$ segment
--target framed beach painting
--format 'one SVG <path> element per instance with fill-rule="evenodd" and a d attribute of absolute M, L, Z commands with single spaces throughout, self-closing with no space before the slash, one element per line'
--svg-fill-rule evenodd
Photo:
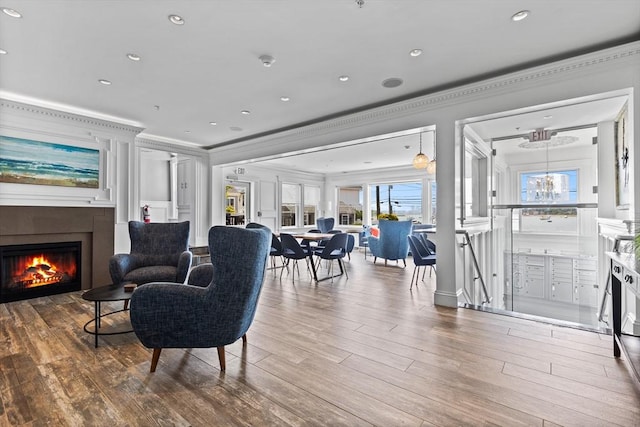
<path fill-rule="evenodd" d="M 93 149 L 5 136 L 0 135 L 0 182 L 10 183 L 89 188 L 99 188 L 100 150 Z"/>

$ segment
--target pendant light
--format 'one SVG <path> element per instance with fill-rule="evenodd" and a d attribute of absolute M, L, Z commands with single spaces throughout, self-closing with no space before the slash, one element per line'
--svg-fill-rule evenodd
<path fill-rule="evenodd" d="M 434 148 L 433 153 L 433 159 L 427 164 L 426 168 L 426 172 L 431 175 L 435 175 L 436 173 L 436 134 L 434 130 L 434 137 L 433 144 Z"/>
<path fill-rule="evenodd" d="M 413 167 L 417 169 L 425 169 L 427 166 L 430 160 L 423 152 L 422 154 L 422 133 L 421 131 L 419 135 L 420 139 L 420 148 L 419 152 L 413 159 Z"/>

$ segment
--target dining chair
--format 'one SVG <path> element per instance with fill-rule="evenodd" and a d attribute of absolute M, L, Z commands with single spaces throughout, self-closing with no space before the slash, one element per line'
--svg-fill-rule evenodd
<path fill-rule="evenodd" d="M 414 235 L 407 236 L 410 251 L 414 262 L 414 268 L 411 281 L 410 290 L 411 290 L 414 282 L 418 285 L 419 273 L 420 267 L 425 267 L 423 270 L 422 280 L 424 281 L 424 276 L 426 272 L 426 266 L 431 267 L 430 274 L 431 276 L 431 271 L 435 271 L 436 259 L 435 253 L 432 253 L 426 248 L 418 237 Z"/>
<path fill-rule="evenodd" d="M 281 262 L 281 266 L 284 266 L 284 262 L 283 255 L 284 250 L 281 242 L 276 235 L 272 232 L 272 238 L 270 251 L 269 255 L 271 262 L 271 268 L 273 269 L 277 268 L 276 260 L 279 258 Z"/>
<path fill-rule="evenodd" d="M 300 243 L 300 245 L 304 248 L 310 249 L 314 249 L 318 246 L 319 242 L 315 240 L 303 239 L 302 239 Z M 308 233 L 321 233 L 323 232 L 319 229 L 311 229 L 306 232 Z"/>
<path fill-rule="evenodd" d="M 434 242 L 428 239 L 426 233 L 420 233 L 416 234 L 418 235 L 420 239 L 423 244 L 429 251 L 430 252 L 434 254 L 436 253 L 436 246 Z"/>
<path fill-rule="evenodd" d="M 330 239 L 323 239 L 319 241 L 318 241 L 314 249 L 314 252 L 321 252 L 322 250 L 326 245 Z M 341 230 L 333 229 L 334 230 L 329 230 L 324 234 L 335 234 L 342 233 L 342 231 Z M 318 232 L 322 232 L 319 229 Z"/>
<path fill-rule="evenodd" d="M 330 239 L 321 251 L 316 251 L 315 253 L 318 257 L 320 261 L 325 260 L 329 261 L 329 276 L 321 280 L 330 278 L 333 283 L 333 278 L 343 274 L 344 274 L 348 280 L 348 275 L 343 260 L 346 254 L 346 249 L 349 235 L 346 233 L 337 233 Z M 337 260 L 340 271 L 340 275 L 333 275 L 333 262 Z"/>
<path fill-rule="evenodd" d="M 309 271 L 309 260 L 312 254 L 312 249 L 303 246 L 290 234 L 284 233 L 280 233 L 280 239 L 282 246 L 282 257 L 286 260 L 280 275 L 280 280 L 285 269 L 286 268 L 289 272 L 289 264 L 293 261 L 292 267 L 293 271 L 292 276 L 293 281 L 295 281 L 295 271 L 298 270 L 298 276 L 300 276 L 298 261 L 304 259 L 306 263 L 307 271 Z"/>

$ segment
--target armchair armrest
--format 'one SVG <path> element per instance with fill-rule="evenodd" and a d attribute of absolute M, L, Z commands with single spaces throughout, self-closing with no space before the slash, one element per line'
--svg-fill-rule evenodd
<path fill-rule="evenodd" d="M 367 241 L 369 248 L 371 252 L 374 256 L 378 256 L 381 254 L 380 239 L 374 236 L 370 235 L 367 239 Z"/>
<path fill-rule="evenodd" d="M 122 253 L 120 254 L 116 254 L 111 257 L 109 261 L 109 270 L 112 281 L 115 284 L 122 283 L 126 274 L 140 266 L 140 259 L 134 254 L 126 254 Z"/>
<path fill-rule="evenodd" d="M 213 278 L 213 267 L 212 263 L 205 263 L 197 266 L 192 269 L 189 274 L 187 284 L 195 286 L 205 287 L 209 285 Z"/>
<path fill-rule="evenodd" d="M 176 274 L 176 281 L 179 283 L 185 283 L 190 268 L 192 263 L 192 253 L 189 251 L 183 251 L 180 255 L 178 262 Z"/>

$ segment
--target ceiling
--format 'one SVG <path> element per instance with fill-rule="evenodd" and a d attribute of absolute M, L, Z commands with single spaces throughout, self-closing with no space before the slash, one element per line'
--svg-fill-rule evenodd
<path fill-rule="evenodd" d="M 474 0 L 389 1 L 366 0 L 360 8 L 355 0 L 211 0 L 207 1 L 5 0 L 0 5 L 22 13 L 19 19 L 0 12 L 0 63 L 0 96 L 100 118 L 113 119 L 145 128 L 142 136 L 208 148 L 292 128 L 368 108 L 640 38 L 640 2 L 636 0 L 538 0 L 534 1 Z M 370 168 L 361 148 L 353 154 L 336 156 L 335 152 L 312 164 L 326 173 L 330 163 L 334 171 L 354 169 L 354 162 Z M 365 152 L 406 151 L 405 164 L 418 148 L 415 135 L 394 140 L 403 149 L 390 151 L 390 138 L 380 148 L 370 144 Z M 531 11 L 526 20 L 512 22 L 511 15 L 524 9 Z M 402 79 L 403 85 L 389 88 L 381 84 L 388 78 Z M 276 59 L 270 67 L 265 67 L 259 57 L 266 54 Z M 168 18 L 172 13 L 182 16 L 184 25 L 174 25 Z M 429 155 L 433 149 L 430 140 L 423 149 Z M 420 56 L 409 55 L 414 48 L 423 50 Z M 137 54 L 139 61 L 128 59 L 127 54 Z M 99 83 L 100 79 L 109 80 L 110 86 Z"/>

